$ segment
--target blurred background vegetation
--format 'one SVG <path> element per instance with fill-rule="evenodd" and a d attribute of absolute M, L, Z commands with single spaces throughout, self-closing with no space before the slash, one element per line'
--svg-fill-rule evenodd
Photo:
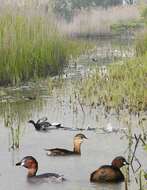
<path fill-rule="evenodd" d="M 72 18 L 75 13 L 76 15 L 76 11 L 78 11 L 86 8 L 86 9 L 94 7 L 93 8 L 99 7 L 97 6 L 108 8 L 106 7 L 120 5 L 122 4 L 122 0 L 102 0 L 104 1 L 98 0 L 67 0 L 55 0 L 53 4 L 53 8 L 55 12 L 58 17 L 62 17 L 67 20 L 70 21 Z"/>

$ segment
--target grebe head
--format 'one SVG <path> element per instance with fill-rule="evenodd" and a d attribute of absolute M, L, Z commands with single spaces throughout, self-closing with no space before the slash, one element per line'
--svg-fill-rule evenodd
<path fill-rule="evenodd" d="M 28 176 L 35 176 L 38 169 L 38 163 L 34 157 L 30 156 L 27 156 L 23 158 L 20 162 L 16 163 L 16 166 L 22 166 L 28 169 Z"/>
<path fill-rule="evenodd" d="M 88 139 L 85 135 L 80 133 L 80 134 L 75 135 L 74 140 L 75 143 L 80 144 L 85 140 L 83 139 Z"/>
<path fill-rule="evenodd" d="M 112 166 L 119 168 L 123 167 L 125 165 L 129 165 L 129 164 L 124 157 L 120 156 L 116 157 L 112 162 Z"/>

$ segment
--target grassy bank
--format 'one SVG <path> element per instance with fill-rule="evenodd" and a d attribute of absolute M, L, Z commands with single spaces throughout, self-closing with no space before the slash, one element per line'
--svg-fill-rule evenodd
<path fill-rule="evenodd" d="M 147 51 L 144 51 L 144 54 L 140 54 L 136 57 L 125 61 L 112 64 L 107 67 L 106 68 L 104 73 L 99 67 L 95 73 L 91 75 L 82 81 L 79 86 L 79 93 L 83 102 L 83 103 L 91 105 L 103 105 L 108 112 L 112 109 L 119 113 L 122 110 L 129 110 L 130 113 L 138 113 L 141 111 L 147 111 Z M 137 42 L 136 48 L 139 53 L 140 47 L 140 39 L 138 44 Z M 145 50 L 146 43 L 144 43 L 144 48 Z M 141 40 L 145 42 L 144 39 Z M 143 42 L 141 47 L 142 49 Z"/>

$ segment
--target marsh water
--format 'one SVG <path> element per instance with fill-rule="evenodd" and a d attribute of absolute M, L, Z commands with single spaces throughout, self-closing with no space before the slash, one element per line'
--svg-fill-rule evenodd
<path fill-rule="evenodd" d="M 115 60 L 119 60 L 133 56 L 132 45 L 131 41 L 117 39 L 119 40 L 97 40 L 96 47 L 91 51 L 85 55 L 81 55 L 77 60 L 71 60 L 69 66 L 65 70 L 61 81 L 57 76 L 55 80 L 54 89 L 47 80 L 31 83 L 18 87 L 1 88 L 0 97 L 1 101 L 0 106 L 0 148 L 1 152 L 0 161 L 0 178 L 1 190 L 29 190 L 34 189 L 38 190 L 42 189 L 85 190 L 93 190 L 97 189 L 102 190 L 125 190 L 125 183 L 117 184 L 102 184 L 94 184 L 89 182 L 90 173 L 96 169 L 101 165 L 110 163 L 114 157 L 121 155 L 128 159 L 132 156 L 135 140 L 130 137 L 135 134 L 145 134 L 144 124 L 142 124 L 142 128 L 138 125 L 140 118 L 136 116 L 131 116 L 124 112 L 120 118 L 114 111 L 107 116 L 102 106 L 97 107 L 83 106 L 79 103 L 79 100 L 76 95 L 73 83 L 94 70 L 98 66 L 103 66 L 106 64 L 110 64 Z M 39 168 L 38 173 L 53 172 L 63 174 L 67 180 L 61 183 L 47 181 L 31 182 L 26 178 L 27 169 L 16 167 L 15 163 L 27 155 L 32 155 L 39 161 Z M 73 149 L 73 136 L 78 133 L 84 133 L 88 138 L 82 145 L 82 152 L 81 156 L 61 157 L 48 157 L 43 148 L 52 148 L 57 147 Z M 51 130 L 47 132 L 37 132 L 34 127 L 27 122 L 31 119 L 36 121 L 43 117 L 47 117 L 50 122 L 60 122 L 63 126 L 71 128 L 71 130 L 65 130 L 61 129 Z M 136 152 L 136 156 L 141 164 L 141 170 L 147 170 L 147 153 L 143 148 L 140 142 Z M 130 168 L 128 187 L 129 190 L 133 190 L 140 189 L 140 183 L 135 181 L 135 176 L 139 180 L 139 172 L 133 173 Z M 133 164 L 135 171 L 139 166 L 135 160 Z M 116 129 L 111 131 L 107 130 L 110 126 Z M 123 171 L 126 176 L 127 171 L 124 167 Z"/>

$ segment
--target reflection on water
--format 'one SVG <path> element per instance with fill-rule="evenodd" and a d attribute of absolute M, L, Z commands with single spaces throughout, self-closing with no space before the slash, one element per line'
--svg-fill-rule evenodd
<path fill-rule="evenodd" d="M 89 182 L 90 173 L 96 169 L 101 165 L 110 163 L 117 156 L 122 155 L 129 160 L 131 159 L 135 141 L 133 137 L 134 133 L 138 135 L 141 133 L 146 137 L 146 129 L 145 131 L 146 120 L 141 123 L 142 126 L 140 131 L 139 124 L 139 118 L 133 117 L 130 119 L 126 112 L 122 118 L 112 112 L 107 116 L 103 107 L 97 107 L 83 106 L 80 101 L 76 93 L 76 89 L 73 89 L 73 82 L 81 77 L 91 70 L 94 65 L 111 62 L 113 57 L 106 59 L 106 56 L 100 59 L 98 54 L 101 43 L 98 43 L 98 48 L 94 50 L 94 52 L 88 55 L 82 56 L 78 59 L 78 63 L 71 64 L 68 68 L 65 69 L 64 82 L 57 79 L 53 84 L 56 88 L 51 86 L 47 80 L 39 83 L 33 83 L 17 88 L 13 88 L 1 89 L 0 97 L 1 101 L 0 106 L 0 144 L 1 154 L 0 161 L 1 165 L 0 169 L 1 177 L 0 175 L 1 189 L 3 190 L 10 189 L 14 190 L 47 189 L 50 187 L 50 189 L 85 190 L 111 190 L 125 189 L 124 183 L 115 185 L 94 184 Z M 16 168 L 14 164 L 26 155 L 32 155 L 39 161 L 39 169 L 38 174 L 46 172 L 53 172 L 62 174 L 68 179 L 66 182 L 59 184 L 47 182 L 43 183 L 30 183 L 26 178 L 26 170 L 23 168 Z M 59 157 L 61 158 L 48 157 L 43 148 L 63 147 L 72 150 L 73 145 L 72 143 L 74 135 L 83 132 L 88 138 L 88 140 L 82 144 L 82 155 L 79 157 Z M 28 120 L 32 119 L 36 121 L 43 117 L 47 117 L 50 123 L 57 122 L 62 123 L 64 127 L 69 127 L 77 130 L 52 130 L 47 133 L 41 133 L 36 131 L 32 126 L 28 124 Z M 146 169 L 147 162 L 146 155 L 147 153 L 143 150 L 141 142 L 139 144 L 136 152 L 136 156 L 139 160 L 143 169 Z M 139 185 L 135 180 L 134 176 L 130 168 L 130 183 L 128 183 L 128 189 L 131 190 L 138 189 Z M 117 43 L 107 41 L 103 44 L 111 44 L 111 50 L 123 49 L 124 44 L 119 46 Z M 124 130 L 115 130 L 119 128 Z M 128 43 L 126 47 L 130 47 Z M 95 57 L 95 61 L 91 59 Z M 138 173 L 134 174 L 138 177 Z M 135 168 L 136 161 L 134 165 Z"/>

